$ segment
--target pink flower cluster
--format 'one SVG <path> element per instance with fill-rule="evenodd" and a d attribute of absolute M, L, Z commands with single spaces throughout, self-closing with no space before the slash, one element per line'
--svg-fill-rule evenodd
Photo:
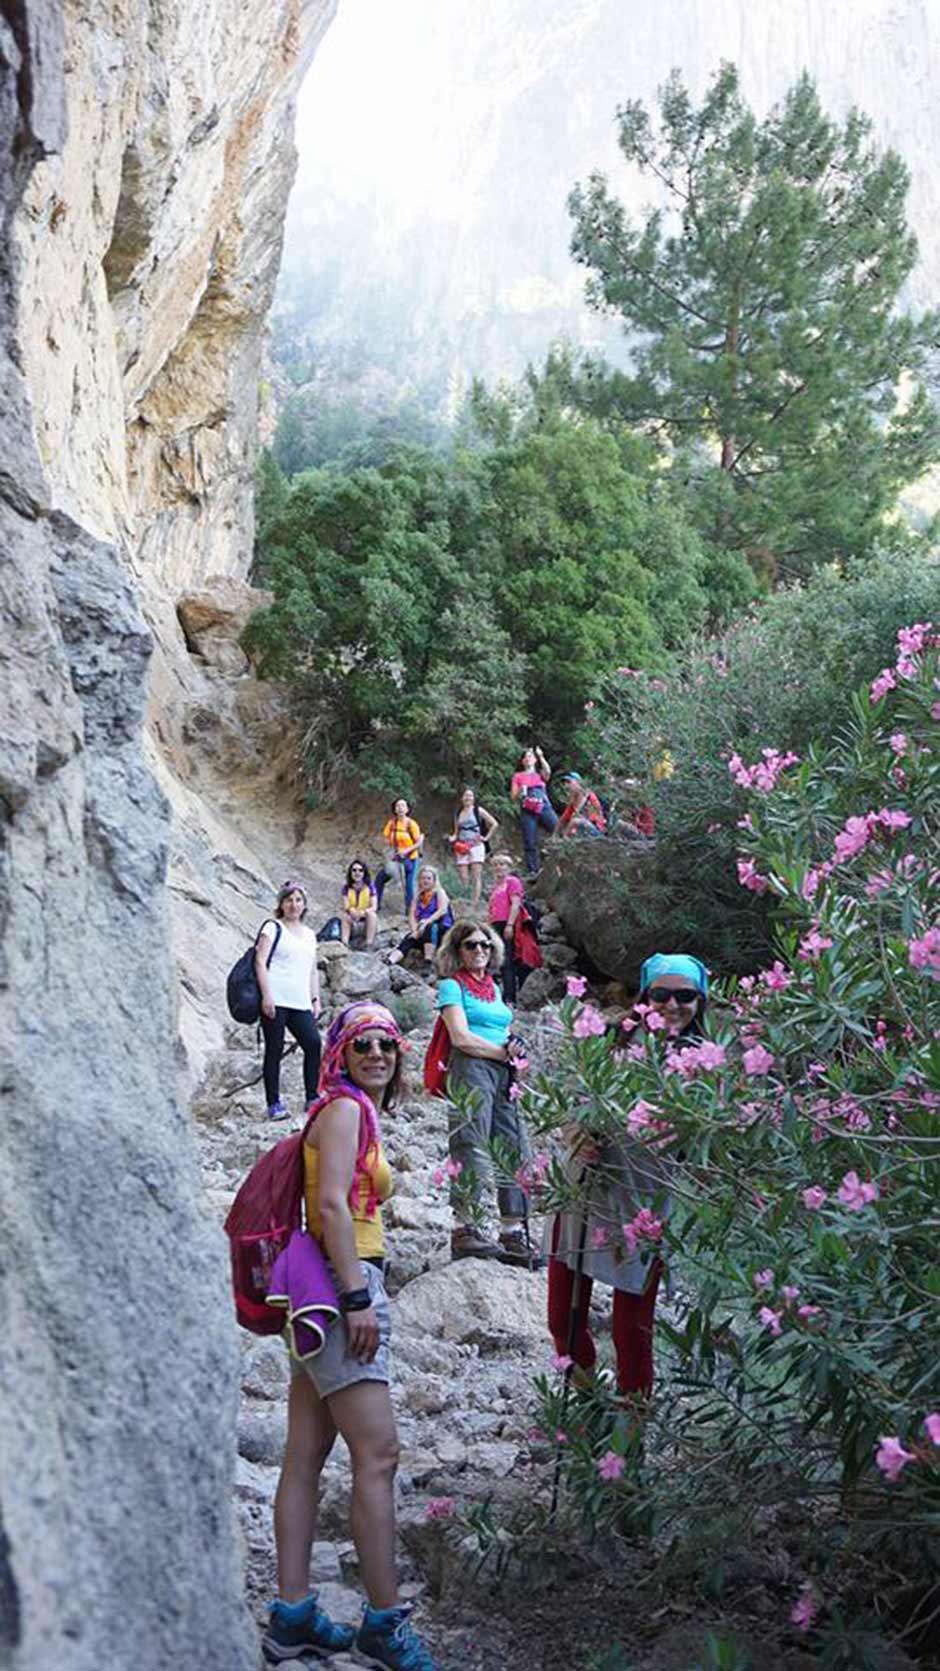
<path fill-rule="evenodd" d="M 807 1582 L 802 1587 L 798 1598 L 790 1612 L 790 1620 L 801 1631 L 805 1633 L 810 1630 L 816 1619 L 819 1609 L 819 1601 L 813 1586 Z"/>
<path fill-rule="evenodd" d="M 544 1153 L 537 1153 L 528 1160 L 522 1163 L 516 1171 L 515 1180 L 526 1194 L 530 1194 L 543 1183 L 550 1167 L 550 1157 Z"/>
<path fill-rule="evenodd" d="M 833 942 L 831 938 L 820 933 L 818 925 L 814 925 L 801 941 L 798 948 L 798 957 L 805 961 L 817 962 L 823 951 L 832 948 Z"/>
<path fill-rule="evenodd" d="M 456 1508 L 456 1500 L 449 1496 L 441 1496 L 429 1499 L 425 1507 L 425 1519 L 429 1521 L 449 1519 L 453 1516 Z"/>
<path fill-rule="evenodd" d="M 455 1180 L 460 1176 L 463 1170 L 463 1163 L 449 1158 L 443 1166 L 436 1169 L 433 1174 L 433 1181 L 437 1187 L 441 1187 L 449 1180 Z"/>
<path fill-rule="evenodd" d="M 735 782 L 742 788 L 758 790 L 764 794 L 773 790 L 782 772 L 791 766 L 799 763 L 799 757 L 791 752 L 784 754 L 773 748 L 764 748 L 762 752 L 762 759 L 751 767 L 746 766 L 738 753 L 733 754 L 728 761 L 728 768 Z"/>
<path fill-rule="evenodd" d="M 710 1040 L 706 1040 L 699 1044 L 670 1049 L 667 1057 L 666 1066 L 668 1070 L 678 1072 L 683 1078 L 693 1078 L 698 1072 L 715 1070 L 725 1065 L 727 1053 L 725 1047 Z"/>
<path fill-rule="evenodd" d="M 583 997 L 587 987 L 587 981 L 585 977 L 572 975 L 567 977 L 566 988 L 567 997 L 579 998 Z"/>
<path fill-rule="evenodd" d="M 607 1024 L 600 1012 L 592 1005 L 586 1004 L 580 1010 L 574 1021 L 572 1031 L 576 1037 L 583 1038 L 594 1036 L 601 1036 L 606 1032 Z"/>
<path fill-rule="evenodd" d="M 875 1454 L 875 1463 L 890 1484 L 896 1483 L 905 1467 L 910 1464 L 933 1459 L 926 1448 L 919 1450 L 906 1450 L 898 1435 L 882 1435 L 879 1441 Z M 933 1412 L 924 1419 L 924 1427 L 931 1446 L 940 1447 L 940 1412 Z"/>
<path fill-rule="evenodd" d="M 879 1198 L 879 1187 L 876 1182 L 860 1180 L 857 1173 L 851 1169 L 844 1176 L 836 1197 L 849 1211 L 858 1212 Z"/>
<path fill-rule="evenodd" d="M 663 1222 L 655 1216 L 650 1208 L 642 1208 L 635 1215 L 631 1222 L 621 1227 L 627 1254 L 634 1254 L 640 1241 L 659 1242 L 663 1232 Z"/>
<path fill-rule="evenodd" d="M 908 814 L 898 809 L 883 808 L 878 811 L 870 811 L 863 816 L 859 815 L 850 817 L 835 839 L 834 850 L 834 863 L 842 863 L 854 857 L 864 849 L 875 834 L 881 832 L 890 835 L 909 826 L 912 821 Z"/>
<path fill-rule="evenodd" d="M 940 979 L 940 928 L 931 926 L 921 938 L 913 937 L 908 943 L 909 961 L 913 968 L 927 973 L 931 979 Z"/>
<path fill-rule="evenodd" d="M 821 1314 L 821 1307 L 808 1303 L 796 1305 L 801 1291 L 794 1285 L 784 1283 L 780 1290 L 780 1303 L 776 1310 L 769 1304 L 762 1305 L 758 1312 L 758 1321 L 775 1339 L 781 1335 L 784 1316 L 789 1312 L 799 1318 L 802 1322 L 809 1323 Z M 774 1284 L 774 1271 L 768 1268 L 755 1273 L 752 1280 L 759 1295 L 766 1296 Z"/>
<path fill-rule="evenodd" d="M 753 860 L 749 858 L 737 858 L 737 872 L 740 885 L 745 888 L 758 894 L 764 894 L 770 886 L 768 878 L 758 871 Z"/>
<path fill-rule="evenodd" d="M 774 1055 L 759 1043 L 754 1045 L 743 1053 L 742 1060 L 745 1071 L 749 1076 L 759 1076 L 768 1073 L 775 1061 Z"/>
<path fill-rule="evenodd" d="M 597 1472 L 603 1480 L 612 1482 L 618 1480 L 623 1474 L 626 1460 L 609 1448 L 597 1462 Z"/>
<path fill-rule="evenodd" d="M 933 622 L 919 622 L 910 627 L 899 629 L 897 636 L 898 656 L 894 668 L 883 669 L 870 686 L 870 699 L 872 703 L 878 702 L 890 691 L 896 688 L 898 678 L 911 679 L 916 675 L 915 657 L 921 654 L 926 647 L 937 644 L 937 636 L 932 630 Z"/>

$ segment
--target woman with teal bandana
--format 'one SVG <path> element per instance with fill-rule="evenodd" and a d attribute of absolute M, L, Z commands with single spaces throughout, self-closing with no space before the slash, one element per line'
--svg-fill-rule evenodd
<path fill-rule="evenodd" d="M 662 1157 L 629 1136 L 592 1144 L 578 1128 L 571 1127 L 570 1163 L 586 1185 L 582 1205 L 557 1214 L 547 1229 L 548 1261 L 548 1323 L 558 1354 L 570 1357 L 581 1372 L 589 1373 L 595 1364 L 595 1347 L 587 1323 L 594 1279 L 614 1288 L 613 1332 L 619 1392 L 626 1398 L 648 1397 L 653 1387 L 653 1325 L 656 1295 L 664 1266 L 656 1255 L 651 1259 L 638 1248 L 632 1254 L 623 1252 L 621 1226 L 631 1221 L 641 1207 L 655 1204 L 656 1216 L 662 1221 L 668 1214 L 668 1174 Z M 708 974 L 701 961 L 688 955 L 655 953 L 642 965 L 639 998 L 645 1006 L 644 1023 L 653 1015 L 660 1017 L 670 1038 L 699 1038 L 708 995 Z"/>

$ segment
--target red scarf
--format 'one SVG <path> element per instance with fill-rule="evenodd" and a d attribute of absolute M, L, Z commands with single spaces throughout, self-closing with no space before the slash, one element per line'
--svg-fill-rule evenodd
<path fill-rule="evenodd" d="M 456 979 L 474 996 L 480 1001 L 488 1003 L 494 1002 L 497 996 L 494 978 L 488 973 L 481 977 L 462 969 L 456 974 Z"/>

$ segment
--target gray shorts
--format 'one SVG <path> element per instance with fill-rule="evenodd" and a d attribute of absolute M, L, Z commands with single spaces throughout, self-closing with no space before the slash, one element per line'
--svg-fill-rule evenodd
<path fill-rule="evenodd" d="M 319 1396 L 324 1399 L 358 1382 L 369 1380 L 388 1384 L 390 1377 L 390 1353 L 389 1346 L 391 1327 L 390 1309 L 382 1275 L 375 1265 L 365 1262 L 363 1266 L 372 1304 L 376 1312 L 379 1326 L 379 1345 L 375 1357 L 368 1363 L 361 1362 L 349 1353 L 344 1318 L 338 1318 L 329 1329 L 325 1345 L 317 1356 L 301 1363 L 291 1359 L 291 1371 L 294 1375 L 305 1374 L 310 1377 Z"/>

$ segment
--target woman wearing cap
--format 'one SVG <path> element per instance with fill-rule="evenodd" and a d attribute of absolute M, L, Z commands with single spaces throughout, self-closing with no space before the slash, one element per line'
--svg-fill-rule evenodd
<path fill-rule="evenodd" d="M 361 1664 L 398 1671 L 436 1671 L 431 1655 L 409 1625 L 410 1608 L 400 1602 L 395 1561 L 394 1481 L 399 1445 L 390 1395 L 390 1312 L 383 1279 L 385 1247 L 380 1206 L 392 1191 L 391 1172 L 383 1151 L 379 1114 L 391 1108 L 399 1088 L 404 1041 L 394 1018 L 382 1005 L 367 1001 L 346 1006 L 329 1028 L 318 1097 L 312 1107 L 303 1147 L 305 1204 L 308 1228 L 324 1246 L 334 1274 L 342 1318 L 334 1324 L 319 1355 L 292 1364 L 286 1449 L 274 1506 L 279 1590 L 262 1643 L 266 1657 L 273 1662 L 351 1651 Z M 352 1464 L 351 1522 L 361 1576 L 369 1600 L 358 1630 L 332 1622 L 310 1587 L 310 1559 L 315 1536 L 319 1479 L 338 1432 L 344 1438 Z"/>
<path fill-rule="evenodd" d="M 451 845 L 458 871 L 469 872 L 471 883 L 471 905 L 477 907 L 481 899 L 483 867 L 486 856 L 486 844 L 498 826 L 496 818 L 478 803 L 473 788 L 468 786 L 463 789 L 459 804 L 455 809 L 452 833 L 446 838 Z"/>
<path fill-rule="evenodd" d="M 456 1218 L 451 1240 L 452 1257 L 498 1258 L 505 1263 L 530 1266 L 533 1262 L 525 1227 L 527 1208 L 525 1193 L 516 1183 L 500 1182 L 496 1191 L 501 1227 L 496 1244 L 483 1235 L 478 1222 L 483 1209 L 483 1184 L 494 1172 L 488 1145 L 495 1140 L 505 1146 L 513 1170 L 528 1157 L 528 1137 L 511 1095 L 510 1031 L 513 1015 L 493 977 L 503 962 L 503 945 L 493 927 L 472 919 L 462 919 L 449 931 L 438 953 L 438 1006 L 450 1043 L 447 1089 L 452 1104 L 449 1120 L 449 1155 L 458 1171 L 452 1182 L 451 1202 Z"/>
<path fill-rule="evenodd" d="M 568 1127 L 572 1166 L 584 1191 L 581 1204 L 556 1215 L 545 1229 L 550 1256 L 548 1264 L 548 1324 L 558 1353 L 570 1357 L 581 1372 L 588 1374 L 595 1364 L 595 1347 L 587 1323 L 594 1279 L 614 1288 L 613 1332 L 619 1393 L 629 1400 L 650 1396 L 653 1383 L 653 1327 L 656 1296 L 663 1269 L 661 1259 L 623 1251 L 621 1226 L 632 1219 L 642 1206 L 654 1206 L 660 1220 L 668 1213 L 668 1173 L 662 1157 L 627 1136 L 592 1143 L 578 1127 Z M 705 967 L 695 957 L 656 953 L 642 965 L 640 995 L 650 1013 L 661 1017 L 669 1038 L 699 1038 L 707 1001 L 708 977 Z"/>
<path fill-rule="evenodd" d="M 364 928 L 367 949 L 371 948 L 375 940 L 377 929 L 377 910 L 376 893 L 368 867 L 362 860 L 354 859 L 348 867 L 341 902 L 341 943 L 348 945 L 353 931 L 358 928 Z"/>
<path fill-rule="evenodd" d="M 263 1072 L 268 1118 L 283 1119 L 289 1113 L 280 1096 L 280 1067 L 286 1029 L 301 1045 L 304 1063 L 305 1106 L 317 1093 L 321 1049 L 317 1021 L 321 1011 L 316 935 L 302 922 L 307 912 L 307 896 L 298 881 L 287 880 L 279 890 L 275 917 L 262 925 L 255 952 L 255 970 L 261 994 L 261 1026 L 264 1038 Z"/>
<path fill-rule="evenodd" d="M 601 803 L 597 795 L 587 787 L 579 773 L 570 771 L 563 780 L 568 786 L 568 800 L 558 821 L 557 836 L 564 837 L 573 833 L 592 836 L 604 836 L 607 831 L 607 823 Z"/>
<path fill-rule="evenodd" d="M 558 820 L 549 798 L 547 785 L 551 775 L 551 768 L 540 748 L 536 746 L 525 749 L 519 759 L 518 768 L 511 780 L 511 799 L 519 805 L 520 823 L 528 875 L 531 879 L 537 874 L 539 866 L 539 829 L 544 829 L 550 834 L 555 830 Z"/>

